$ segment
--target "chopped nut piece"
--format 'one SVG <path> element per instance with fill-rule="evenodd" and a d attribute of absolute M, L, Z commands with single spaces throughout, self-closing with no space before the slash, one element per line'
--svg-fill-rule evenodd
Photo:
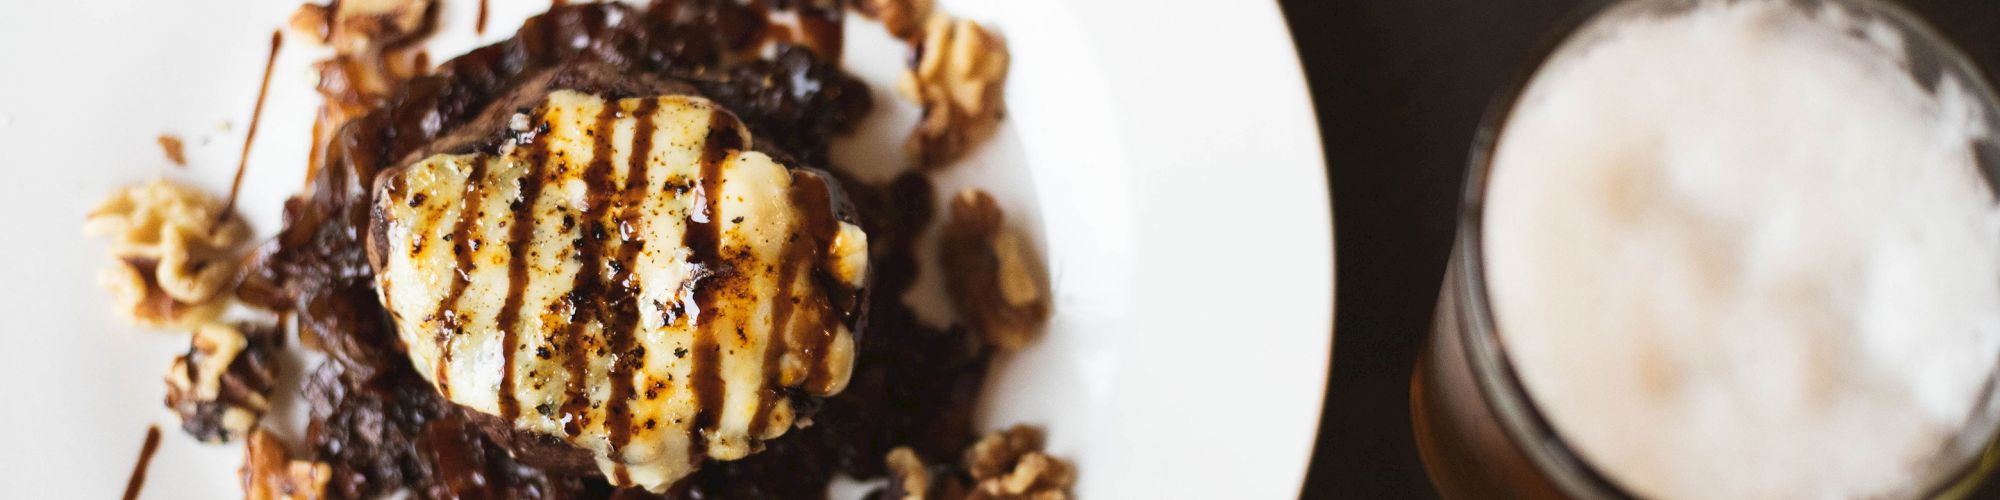
<path fill-rule="evenodd" d="M 983 138 L 996 129 L 1002 112 L 1002 92 L 1009 65 L 1009 56 L 1002 41 L 975 22 L 934 13 L 926 23 L 921 41 L 913 48 L 917 56 L 898 82 L 899 93 L 923 106 L 923 117 L 905 144 L 905 151 L 920 168 L 936 168 L 955 160 L 968 151 L 975 139 Z"/>
<path fill-rule="evenodd" d="M 249 234 L 248 226 L 234 214 L 223 215 L 220 201 L 187 187 L 162 180 L 121 189 L 90 212 L 85 223 L 86 233 L 112 236 L 111 252 L 119 263 L 99 274 L 100 285 L 114 293 L 123 315 L 140 326 L 189 328 L 215 318 L 230 295 L 222 292 L 235 280 L 237 261 Z"/>
<path fill-rule="evenodd" d="M 855 5 L 862 14 L 878 19 L 889 33 L 897 38 L 915 42 L 921 34 L 924 22 L 932 16 L 934 9 L 934 0 L 859 0 Z"/>
<path fill-rule="evenodd" d="M 1026 346 L 1036 335 L 1049 313 L 1047 279 L 1036 253 L 1023 237 L 1005 225 L 1004 216 L 989 194 L 969 188 L 954 197 L 951 207 L 951 219 L 941 232 L 940 251 L 948 291 L 961 316 L 990 343 L 1003 349 L 1014 350 Z"/>
<path fill-rule="evenodd" d="M 246 442 L 245 462 L 239 472 L 245 491 L 245 498 L 249 500 L 301 500 L 325 498 L 325 488 L 332 474 L 332 468 L 326 463 L 290 459 L 286 446 L 277 439 L 261 429 L 257 429 Z"/>
<path fill-rule="evenodd" d="M 1064 499 L 1075 478 L 1074 470 L 1070 464 L 1042 453 L 1043 435 L 1039 429 L 1024 425 L 1017 425 L 1006 430 L 987 435 L 966 452 L 965 465 L 975 483 L 966 499 Z"/>
<path fill-rule="evenodd" d="M 241 438 L 251 431 L 269 407 L 268 397 L 275 386 L 276 362 L 274 352 L 281 338 L 274 327 L 210 323 L 195 330 L 188 353 L 176 358 L 165 376 L 168 386 L 166 405 L 181 418 L 183 430 L 205 442 L 224 442 Z"/>

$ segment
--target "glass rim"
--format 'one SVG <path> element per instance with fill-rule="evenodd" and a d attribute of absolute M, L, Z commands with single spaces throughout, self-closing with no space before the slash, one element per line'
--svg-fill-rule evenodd
<path fill-rule="evenodd" d="M 1518 71 L 1487 106 L 1475 131 L 1462 188 L 1451 258 L 1459 272 L 1447 274 L 1457 302 L 1450 316 L 1437 319 L 1457 321 L 1462 350 L 1483 400 L 1511 442 L 1560 492 L 1588 498 L 1632 498 L 1636 497 L 1571 447 L 1540 411 L 1505 352 L 1494 317 L 1484 275 L 1483 221 L 1486 187 L 1497 146 L 1519 100 L 1549 64 L 1595 42 L 1587 36 L 1627 15 L 1669 13 L 1703 4 L 1706 0 L 1617 0 L 1591 4 L 1564 17 L 1531 52 L 1531 64 Z M 1926 91 L 1937 92 L 1937 83 L 1950 75 L 1976 103 L 1988 128 L 1988 136 L 1973 143 L 1974 159 L 1996 200 L 2000 200 L 2000 97 L 1965 53 L 1918 16 L 1897 4 L 1876 0 L 1777 0 L 1799 9 L 1831 4 L 1871 20 L 1882 20 L 1902 36 L 1906 68 Z M 1981 409 L 1967 430 L 1985 427 L 1985 443 L 1978 451 L 1933 472 L 1923 490 L 1925 498 L 1963 498 L 2000 467 L 2000 395 L 2000 374 L 1989 382 Z"/>

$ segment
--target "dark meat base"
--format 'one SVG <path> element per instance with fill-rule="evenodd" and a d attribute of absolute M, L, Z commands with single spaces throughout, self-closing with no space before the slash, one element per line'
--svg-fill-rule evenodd
<path fill-rule="evenodd" d="M 650 496 L 634 490 L 612 491 L 587 460 L 545 437 L 511 435 L 488 418 L 445 401 L 417 375 L 401 352 L 393 325 L 377 299 L 363 243 L 373 180 L 383 170 L 428 153 L 481 148 L 495 119 L 492 104 L 555 68 L 586 63 L 589 72 L 613 70 L 627 79 L 582 78 L 550 85 L 591 87 L 586 82 L 626 82 L 581 90 L 615 94 L 657 92 L 681 80 L 738 114 L 761 140 L 757 147 L 802 165 L 826 166 L 828 139 L 853 127 L 871 107 L 865 87 L 807 49 L 781 45 L 774 58 L 742 58 L 766 34 L 763 14 L 727 1 L 682 0 L 640 9 L 604 4 L 561 6 L 526 22 L 513 39 L 473 51 L 407 83 L 387 104 L 343 128 L 327 148 L 309 192 L 286 203 L 285 228 L 261 253 L 242 294 L 246 301 L 296 314 L 304 343 L 330 356 L 305 383 L 313 420 L 307 434 L 310 459 L 328 462 L 336 471 L 327 492 L 336 497 L 371 496 L 406 488 L 419 498 L 591 498 Z M 709 464 L 668 495 L 692 498 L 820 498 L 833 474 L 872 478 L 883 474 L 883 456 L 895 445 L 913 446 L 927 461 L 950 462 L 973 438 L 970 415 L 987 364 L 984 349 L 968 331 L 925 328 L 898 299 L 915 278 L 913 242 L 931 218 L 931 186 L 923 177 L 910 173 L 883 187 L 842 178 L 872 246 L 872 299 L 859 340 L 855 372 L 846 392 L 822 402 L 810 427 L 794 430 L 747 459 Z M 837 8 L 817 15 L 840 16 Z"/>

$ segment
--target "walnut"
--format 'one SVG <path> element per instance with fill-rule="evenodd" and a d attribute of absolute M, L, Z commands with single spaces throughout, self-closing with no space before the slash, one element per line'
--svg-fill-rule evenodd
<path fill-rule="evenodd" d="M 236 279 L 237 261 L 250 234 L 247 225 L 233 213 L 224 214 L 220 201 L 187 187 L 162 180 L 119 190 L 90 212 L 84 225 L 87 233 L 112 237 L 110 250 L 118 263 L 99 274 L 99 282 L 117 298 L 122 314 L 141 326 L 187 328 L 212 320 L 228 302 L 226 290 Z"/>
<path fill-rule="evenodd" d="M 910 447 L 898 447 L 890 452 L 885 460 L 890 479 L 886 493 L 879 498 L 895 500 L 925 500 L 930 497 L 933 486 L 933 480 L 928 468 Z"/>
<path fill-rule="evenodd" d="M 936 168 L 955 160 L 968 151 L 974 140 L 986 137 L 996 129 L 1003 109 L 1002 93 L 1009 66 L 1009 56 L 1003 41 L 975 22 L 934 12 L 926 22 L 921 40 L 913 48 L 916 56 L 897 84 L 899 93 L 923 106 L 922 118 L 905 143 L 905 153 L 921 168 Z"/>
<path fill-rule="evenodd" d="M 1048 316 L 1050 307 L 1046 275 L 1034 250 L 1018 231 L 1005 225 L 1004 215 L 990 196 L 975 189 L 968 189 L 955 196 L 951 204 L 951 218 L 942 230 L 939 253 L 945 272 L 947 289 L 960 315 L 991 344 L 1010 350 L 1022 348 L 1033 339 Z"/>
<path fill-rule="evenodd" d="M 326 498 L 325 492 L 327 484 L 332 475 L 332 468 L 326 463 L 290 459 L 288 450 L 282 442 L 260 428 L 252 433 L 247 441 L 244 464 L 239 471 L 247 500 L 301 500 Z"/>
<path fill-rule="evenodd" d="M 972 500 L 1003 499 L 1062 500 L 1068 498 L 1068 490 L 1075 480 L 1075 469 L 1065 461 L 1051 457 L 1043 452 L 1043 435 L 1039 429 L 1024 424 L 987 435 L 965 451 L 962 464 L 926 465 L 910 447 L 897 447 L 884 458 L 889 477 L 888 485 L 875 498 L 894 500 Z"/>
<path fill-rule="evenodd" d="M 1024 425 L 1017 425 L 1003 431 L 987 435 L 966 452 L 963 464 L 973 479 L 973 486 L 966 499 L 1021 499 L 1054 500 L 1065 499 L 1075 478 L 1075 472 L 1071 464 L 1043 453 L 1043 435 L 1039 429 Z"/>
<path fill-rule="evenodd" d="M 268 397 L 275 386 L 276 374 L 275 350 L 282 338 L 273 326 L 234 325 L 212 323 L 201 326 L 194 332 L 188 352 L 174 360 L 165 377 L 168 385 L 166 405 L 182 419 L 182 428 L 197 439 L 207 442 L 224 442 L 245 437 L 270 407 Z"/>
<path fill-rule="evenodd" d="M 915 42 L 923 33 L 924 22 L 930 18 L 934 11 L 934 0 L 858 0 L 854 6 L 864 15 L 878 19 L 892 36 L 909 41 Z"/>

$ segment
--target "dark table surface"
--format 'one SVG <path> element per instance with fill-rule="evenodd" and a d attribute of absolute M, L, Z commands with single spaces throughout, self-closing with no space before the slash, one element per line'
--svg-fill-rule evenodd
<path fill-rule="evenodd" d="M 1473 131 L 1494 95 L 1534 64 L 1532 54 L 1570 16 L 1597 2 L 1574 0 L 1281 0 L 1311 86 L 1329 169 L 1337 227 L 1338 308 L 1336 345 L 1319 435 L 1302 497 L 1311 498 L 1427 498 L 1435 496 L 1414 448 L 1409 417 L 1408 384 L 1417 349 L 1426 332 L 1451 241 L 1457 193 Z M 2000 0 L 1908 0 L 1904 2 L 1979 62 L 1991 81 L 2000 77 Z"/>

